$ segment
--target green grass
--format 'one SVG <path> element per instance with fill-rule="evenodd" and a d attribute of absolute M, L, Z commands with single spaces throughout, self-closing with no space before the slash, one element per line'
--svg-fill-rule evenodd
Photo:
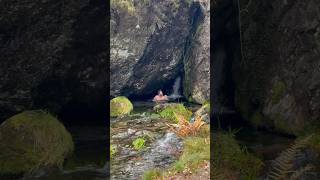
<path fill-rule="evenodd" d="M 139 151 L 143 149 L 144 147 L 145 149 L 145 141 L 146 143 L 145 139 L 141 138 L 138 138 L 134 140 L 132 144 L 134 148 L 135 149 Z"/>
<path fill-rule="evenodd" d="M 154 169 L 144 172 L 142 179 L 145 180 L 154 180 L 162 176 L 162 172 L 160 170 L 156 169 Z"/>
<path fill-rule="evenodd" d="M 185 169 L 188 168 L 194 171 L 199 168 L 197 167 L 203 162 L 211 160 L 210 159 L 210 143 L 209 138 L 199 137 L 189 137 L 184 140 L 184 146 L 183 153 L 180 157 L 178 161 L 174 164 L 174 168 L 177 172 L 181 172 Z"/>
<path fill-rule="evenodd" d="M 213 151 L 214 154 L 213 159 L 214 165 L 216 170 L 215 175 L 218 175 L 220 171 L 221 173 L 227 169 L 234 172 L 239 175 L 240 179 L 246 179 L 250 180 L 252 179 L 256 179 L 259 174 L 261 170 L 263 165 L 262 161 L 258 158 L 248 153 L 246 149 L 238 145 L 237 141 L 234 138 L 234 134 L 232 133 L 219 132 L 214 134 L 213 145 L 214 150 Z"/>
<path fill-rule="evenodd" d="M 71 135 L 59 121 L 49 113 L 41 110 L 37 110 L 33 111 L 26 111 L 10 118 L 3 123 L 0 127 L 0 174 L 16 174 L 28 172 L 35 170 L 41 167 L 52 167 L 50 166 L 62 167 L 65 158 L 73 152 L 74 147 Z"/>
<path fill-rule="evenodd" d="M 169 120 L 174 123 L 178 123 L 179 121 L 179 120 L 176 115 L 177 114 L 182 115 L 188 122 L 192 115 L 192 112 L 185 108 L 183 104 L 173 104 L 169 106 L 168 106 L 159 113 L 161 117 L 166 119 Z"/>

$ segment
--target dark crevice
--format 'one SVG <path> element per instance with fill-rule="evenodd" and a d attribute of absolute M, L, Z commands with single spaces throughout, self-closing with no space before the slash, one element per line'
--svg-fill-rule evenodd
<path fill-rule="evenodd" d="M 213 97 L 212 102 L 214 102 L 213 111 L 214 117 L 214 123 L 222 127 L 227 127 L 231 126 L 235 128 L 239 128 L 243 125 L 248 125 L 246 121 L 241 118 L 240 114 L 238 114 L 235 105 L 235 85 L 233 77 L 233 70 L 232 66 L 235 61 L 241 60 L 241 54 L 240 49 L 241 46 L 239 33 L 238 10 L 237 2 L 233 0 L 229 0 L 225 1 L 219 1 L 219 2 L 213 16 L 213 34 L 212 38 L 213 44 L 213 61 L 212 63 L 214 71 L 213 72 L 213 78 L 212 80 L 214 85 L 212 88 Z"/>

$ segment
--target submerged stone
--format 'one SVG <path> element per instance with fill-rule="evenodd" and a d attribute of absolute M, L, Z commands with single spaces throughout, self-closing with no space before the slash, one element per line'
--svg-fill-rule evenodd
<path fill-rule="evenodd" d="M 66 157 L 73 151 L 74 147 L 71 135 L 57 119 L 47 112 L 40 110 L 36 110 L 32 111 L 25 111 L 10 118 L 0 125 L 0 174 L 20 174 L 29 172 L 44 167 L 61 167 Z"/>

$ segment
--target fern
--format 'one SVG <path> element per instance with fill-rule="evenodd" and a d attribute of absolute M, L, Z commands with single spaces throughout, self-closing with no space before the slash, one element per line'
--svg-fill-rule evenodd
<path fill-rule="evenodd" d="M 167 124 L 173 132 L 180 137 L 184 137 L 192 135 L 194 136 L 195 135 L 200 131 L 200 129 L 205 123 L 206 122 L 202 121 L 202 117 L 200 116 L 198 116 L 194 119 L 196 119 L 193 123 L 189 123 L 185 118 L 185 117 L 176 113 L 173 114 L 177 117 L 178 121 L 179 119 L 178 128 L 175 128 L 174 126 Z"/>
<path fill-rule="evenodd" d="M 306 165 L 306 166 L 301 168 L 293 173 L 290 178 L 290 180 L 299 180 L 299 179 L 304 173 L 313 169 L 314 168 L 310 165 Z"/>
<path fill-rule="evenodd" d="M 298 140 L 289 148 L 281 153 L 272 163 L 271 170 L 269 174 L 268 175 L 269 179 L 274 180 L 282 180 L 289 179 L 289 175 L 290 171 L 293 167 L 293 162 L 295 158 L 301 151 L 301 150 L 307 146 L 309 140 L 311 139 L 312 135 L 311 135 L 299 140 Z"/>

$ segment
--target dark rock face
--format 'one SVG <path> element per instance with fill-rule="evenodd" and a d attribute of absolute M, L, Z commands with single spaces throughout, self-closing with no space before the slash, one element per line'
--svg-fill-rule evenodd
<path fill-rule="evenodd" d="M 233 63 L 240 60 L 240 47 L 238 15 L 238 7 L 235 0 L 218 0 L 214 3 L 213 18 L 213 26 L 212 30 L 211 39 L 213 43 L 212 52 L 212 59 L 211 63 L 212 75 L 211 83 L 212 85 L 211 89 L 212 93 L 212 101 L 214 102 L 213 109 L 213 114 L 220 114 L 234 109 L 234 80 L 232 75 L 233 73 Z"/>
<path fill-rule="evenodd" d="M 191 44 L 188 50 L 189 50 L 187 58 L 184 59 L 184 69 L 185 73 L 184 88 L 184 92 L 185 96 L 192 100 L 199 103 L 203 103 L 210 100 L 210 2 L 211 1 L 207 0 L 200 1 L 200 6 L 198 14 L 194 19 L 194 23 L 193 28 L 196 28 L 193 30 L 194 34 L 189 38 Z"/>
<path fill-rule="evenodd" d="M 40 1 L 13 1 L 5 0 L 0 2 L 0 110 L 0 121 L 17 112 L 27 109 L 37 108 L 48 109 L 55 112 L 60 112 L 68 103 L 77 104 L 82 104 L 86 106 L 102 103 L 101 101 L 105 100 L 106 70 L 106 54 L 105 47 L 106 31 L 104 2 L 80 0 L 81 1 L 54 1 L 50 0 Z"/>
<path fill-rule="evenodd" d="M 244 57 L 241 62 L 235 62 L 236 96 L 236 101 L 237 105 L 244 117 L 249 118 L 261 126 L 275 126 L 279 131 L 292 134 L 296 134 L 308 127 L 312 125 L 319 124 L 320 110 L 320 11 L 320 5 L 317 0 L 303 1 L 275 1 L 277 0 L 266 1 L 252 0 L 249 5 L 241 4 L 241 8 L 247 8 L 247 11 L 243 10 L 241 14 L 242 18 L 242 41 Z"/>
<path fill-rule="evenodd" d="M 148 4 L 136 4 L 134 14 L 129 14 L 128 12 L 121 10 L 115 8 L 112 12 L 111 23 L 111 74 L 110 95 L 115 96 L 121 94 L 126 96 L 130 95 L 134 95 L 138 96 L 143 95 L 154 94 L 159 87 L 165 83 L 174 79 L 177 76 L 179 69 L 183 68 L 181 58 L 184 51 L 185 42 L 190 30 L 190 17 L 192 14 L 187 3 L 180 1 L 173 1 L 166 0 L 162 1 L 153 1 Z"/>
<path fill-rule="evenodd" d="M 158 89 L 170 86 L 174 79 L 179 75 L 184 74 L 184 57 L 189 49 L 188 46 L 189 37 L 195 29 L 192 25 L 197 25 L 198 17 L 202 15 L 199 11 L 201 7 L 198 2 L 175 0 L 176 1 L 163 0 L 161 1 L 150 1 L 147 5 L 135 0 L 135 10 L 133 14 L 120 9 L 114 8 L 112 12 L 111 23 L 111 85 L 110 94 L 113 96 L 122 95 L 139 97 L 144 96 L 148 97 L 154 95 Z M 209 79 L 209 74 L 206 70 L 206 79 Z M 186 79 L 190 78 L 192 73 L 188 73 Z M 209 86 L 209 81 L 205 85 L 207 90 Z"/>

